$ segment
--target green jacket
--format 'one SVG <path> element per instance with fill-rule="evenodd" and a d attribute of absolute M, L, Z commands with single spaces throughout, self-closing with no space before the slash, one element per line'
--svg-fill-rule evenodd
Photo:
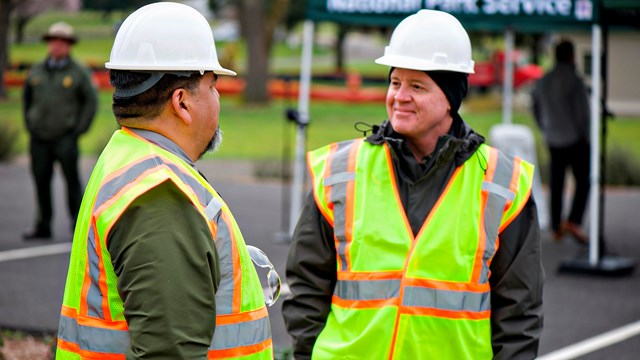
<path fill-rule="evenodd" d="M 79 135 L 87 131 L 95 114 L 97 107 L 97 96 L 89 71 L 69 57 L 63 65 L 55 68 L 49 65 L 49 59 L 32 67 L 26 80 L 23 94 L 24 116 L 26 126 L 31 135 L 40 140 L 55 140 L 67 134 Z"/>

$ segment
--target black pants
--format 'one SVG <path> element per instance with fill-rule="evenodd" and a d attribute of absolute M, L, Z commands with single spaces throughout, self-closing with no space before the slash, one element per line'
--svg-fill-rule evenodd
<path fill-rule="evenodd" d="M 568 220 L 569 221 L 576 224 L 581 224 L 583 217 L 589 193 L 590 183 L 590 147 L 588 141 L 582 141 L 567 147 L 558 148 L 550 147 L 551 182 L 551 220 L 552 230 L 558 231 L 562 220 L 563 194 L 565 183 L 566 168 L 570 166 L 575 180 L 575 191 L 573 195 L 572 205 Z"/>
<path fill-rule="evenodd" d="M 77 136 L 70 134 L 59 139 L 47 141 L 39 140 L 32 137 L 30 143 L 31 168 L 35 183 L 38 207 L 36 225 L 36 230 L 47 232 L 51 231 L 51 222 L 53 214 L 52 207 L 52 201 L 51 184 L 55 161 L 59 162 L 67 184 L 67 196 L 68 210 L 71 217 L 72 227 L 74 226 L 79 210 L 82 198 L 82 191 L 78 168 L 78 155 Z"/>

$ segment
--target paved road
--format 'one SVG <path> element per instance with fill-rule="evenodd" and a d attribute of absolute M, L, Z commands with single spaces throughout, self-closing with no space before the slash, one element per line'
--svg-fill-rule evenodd
<path fill-rule="evenodd" d="M 54 180 L 56 216 L 54 230 L 55 236 L 52 241 L 22 242 L 20 233 L 30 226 L 34 210 L 34 200 L 27 160 L 22 158 L 10 164 L 0 163 L 0 263 L 0 327 L 46 331 L 56 330 L 68 260 L 68 249 L 71 232 L 64 205 L 64 188 L 58 171 Z M 640 271 L 625 277 L 605 277 L 563 274 L 556 272 L 562 262 L 579 256 L 582 251 L 570 241 L 553 243 L 546 232 L 543 239 L 543 261 L 547 276 L 544 290 L 545 324 L 540 351 L 543 355 L 631 323 L 640 322 Z M 257 180 L 252 175 L 252 164 L 217 160 L 206 160 L 199 163 L 199 167 L 228 202 L 248 242 L 263 248 L 282 275 L 288 246 L 278 240 L 278 233 L 287 228 L 288 210 L 282 196 L 288 196 L 288 186 L 276 181 Z M 616 253 L 637 261 L 640 257 L 640 189 L 607 189 L 605 205 L 605 234 L 609 248 Z M 636 335 L 581 357 L 579 359 L 638 359 L 640 352 L 640 336 Z M 291 341 L 284 331 L 279 302 L 270 310 L 276 348 L 287 348 Z M 3 261 L 3 256 L 16 255 L 15 249 L 43 249 L 42 246 L 58 254 Z M 92 159 L 82 159 L 82 169 L 86 180 L 93 164 Z"/>

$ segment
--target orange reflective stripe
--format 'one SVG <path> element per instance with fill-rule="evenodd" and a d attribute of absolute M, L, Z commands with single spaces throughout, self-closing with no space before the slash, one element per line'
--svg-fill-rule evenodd
<path fill-rule="evenodd" d="M 354 203 L 355 183 L 354 181 L 349 181 L 346 183 L 345 216 L 345 239 L 346 243 L 344 248 L 346 268 L 340 270 L 351 270 L 351 259 L 350 252 L 353 236 Z M 358 152 L 363 140 L 362 138 L 361 138 L 354 141 L 351 146 L 348 158 L 347 172 L 355 172 L 356 161 Z"/>
<path fill-rule="evenodd" d="M 105 322 L 106 321 L 111 321 L 112 318 L 108 301 L 109 297 L 106 272 L 104 266 L 102 252 L 101 242 L 98 236 L 97 230 L 95 233 L 95 238 L 96 250 L 99 261 L 98 260 L 99 274 L 99 281 L 98 279 L 99 288 L 102 293 L 102 309 Z M 95 217 L 92 217 L 92 225 L 90 231 L 97 228 L 95 221 Z M 85 302 L 87 301 L 87 297 L 83 297 L 81 301 Z"/>
<path fill-rule="evenodd" d="M 485 172 L 485 181 L 490 182 L 492 182 L 496 170 L 497 162 L 497 158 L 498 154 L 496 149 L 494 148 L 489 147 L 489 159 L 487 159 L 487 168 Z M 479 151 L 481 150 L 476 150 Z"/>
<path fill-rule="evenodd" d="M 107 174 L 102 181 L 102 185 L 108 183 L 115 178 L 119 177 L 123 174 L 125 173 L 132 168 L 145 161 L 152 158 L 156 157 L 156 155 L 151 154 L 143 156 L 134 162 L 120 168 L 111 173 Z M 97 192 L 96 195 L 97 197 Z"/>
<path fill-rule="evenodd" d="M 509 188 L 514 194 L 517 193 L 519 178 L 520 178 L 521 162 L 521 158 L 517 157 L 516 156 L 513 160 L 513 172 Z"/>
<path fill-rule="evenodd" d="M 78 344 L 68 342 L 58 338 L 57 341 L 57 347 L 63 350 L 75 353 L 79 355 L 82 359 L 93 360 L 126 360 L 126 354 L 115 354 L 99 352 L 93 352 L 85 350 L 81 350 Z"/>
<path fill-rule="evenodd" d="M 399 209 L 404 209 L 400 196 L 399 192 L 399 188 L 397 184 L 396 176 L 392 158 L 389 147 L 385 142 L 384 147 L 389 172 L 394 195 L 396 202 L 398 205 Z M 407 217 L 406 211 L 401 211 L 402 218 L 408 235 L 412 243 L 415 242 L 416 237 L 414 235 Z M 426 220 L 424 225 L 426 227 Z"/>
<path fill-rule="evenodd" d="M 114 203 L 119 200 L 122 196 L 135 186 L 142 180 L 146 178 L 148 174 L 156 172 L 158 170 L 155 168 L 150 168 L 140 174 L 136 179 L 130 182 L 119 190 L 115 195 L 108 200 L 103 203 L 99 208 L 94 211 L 94 217 L 100 217 L 100 215 Z"/>
<path fill-rule="evenodd" d="M 478 232 L 478 244 L 476 252 L 474 259 L 473 269 L 472 271 L 471 282 L 478 283 L 481 276 L 484 263 L 484 251 L 485 253 L 487 239 L 486 238 L 486 231 L 484 231 L 485 219 L 485 211 L 489 195 L 488 191 L 482 190 L 480 196 L 481 197 L 479 210 L 478 227 L 479 231 Z"/>
<path fill-rule="evenodd" d="M 489 196 L 489 192 L 485 190 L 481 190 L 480 211 L 479 217 L 478 232 L 479 237 L 478 242 L 478 247 L 475 255 L 472 274 L 471 278 L 471 282 L 478 283 L 482 274 L 482 270 L 484 266 L 484 253 L 486 248 L 487 242 L 485 227 L 485 210 Z M 493 148 L 489 148 L 489 157 L 486 171 L 484 181 L 491 182 L 495 174 L 498 160 L 498 154 L 497 150 Z M 481 151 L 480 149 L 476 151 Z"/>
<path fill-rule="evenodd" d="M 245 356 L 257 353 L 266 349 L 272 347 L 272 339 L 270 338 L 258 344 L 221 350 L 208 350 L 208 359 L 220 359 L 236 357 Z"/>
<path fill-rule="evenodd" d="M 490 283 L 477 284 L 479 283 L 460 283 L 452 282 L 440 281 L 425 279 L 405 278 L 403 284 L 405 286 L 410 286 L 430 288 L 440 290 L 462 291 L 469 292 L 475 292 L 480 293 L 490 291 Z"/>
<path fill-rule="evenodd" d="M 79 325 L 106 329 L 127 331 L 128 329 L 127 321 L 123 320 L 110 321 L 97 318 L 90 317 L 79 315 L 75 309 L 63 305 L 61 309 L 61 315 L 71 318 L 75 319 Z"/>
<path fill-rule="evenodd" d="M 480 320 L 489 319 L 491 312 L 490 310 L 478 312 L 464 311 L 455 311 L 438 309 L 422 307 L 401 307 L 399 313 L 400 314 L 414 315 L 421 316 L 431 316 L 452 319 L 471 319 Z M 394 342 L 395 344 L 395 337 Z"/>
<path fill-rule="evenodd" d="M 359 309 L 377 309 L 388 306 L 398 306 L 399 302 L 398 298 L 381 299 L 367 300 L 351 300 L 343 299 L 335 295 L 332 298 L 332 305 L 334 305 L 342 308 Z"/>
<path fill-rule="evenodd" d="M 422 234 L 426 229 L 433 215 L 437 210 L 444 199 L 450 190 L 451 187 L 454 183 L 461 171 L 462 167 L 463 166 L 459 166 L 454 172 L 451 177 L 449 181 L 431 210 L 429 214 L 423 224 L 419 232 L 415 238 L 417 239 L 421 238 Z M 409 230 L 409 234 L 414 234 L 410 227 L 405 213 L 405 219 Z M 407 258 L 407 261 L 411 256 L 411 252 Z M 408 261 L 405 264 L 405 270 L 408 263 Z M 397 186 L 394 186 L 397 193 Z M 411 251 L 412 252 L 414 247 L 413 245 Z M 398 196 L 398 202 L 399 200 L 399 194 Z"/>
<path fill-rule="evenodd" d="M 268 313 L 267 308 L 264 306 L 256 310 L 241 313 L 220 315 L 216 316 L 216 325 L 225 325 L 238 323 L 251 321 L 267 317 Z"/>
<path fill-rule="evenodd" d="M 519 203 L 518 207 L 509 218 L 504 221 L 504 223 L 500 226 L 499 231 L 500 232 L 510 224 L 521 211 L 527 203 L 532 191 L 533 186 L 529 186 L 527 192 L 523 198 Z M 520 177 L 521 163 L 521 158 L 517 157 L 514 160 L 514 170 L 510 186 L 510 188 L 515 194 L 518 187 L 518 182 Z M 512 206 L 512 202 L 507 205 Z"/>
<path fill-rule="evenodd" d="M 382 280 L 397 279 L 401 279 L 404 273 L 401 269 L 397 271 L 379 272 L 337 272 L 337 280 Z"/>

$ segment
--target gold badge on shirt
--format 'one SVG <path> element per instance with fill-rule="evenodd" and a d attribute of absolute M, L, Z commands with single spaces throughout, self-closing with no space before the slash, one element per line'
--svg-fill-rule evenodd
<path fill-rule="evenodd" d="M 62 82 L 64 87 L 67 88 L 71 86 L 73 82 L 72 77 L 68 75 L 64 77 L 63 82 Z"/>

